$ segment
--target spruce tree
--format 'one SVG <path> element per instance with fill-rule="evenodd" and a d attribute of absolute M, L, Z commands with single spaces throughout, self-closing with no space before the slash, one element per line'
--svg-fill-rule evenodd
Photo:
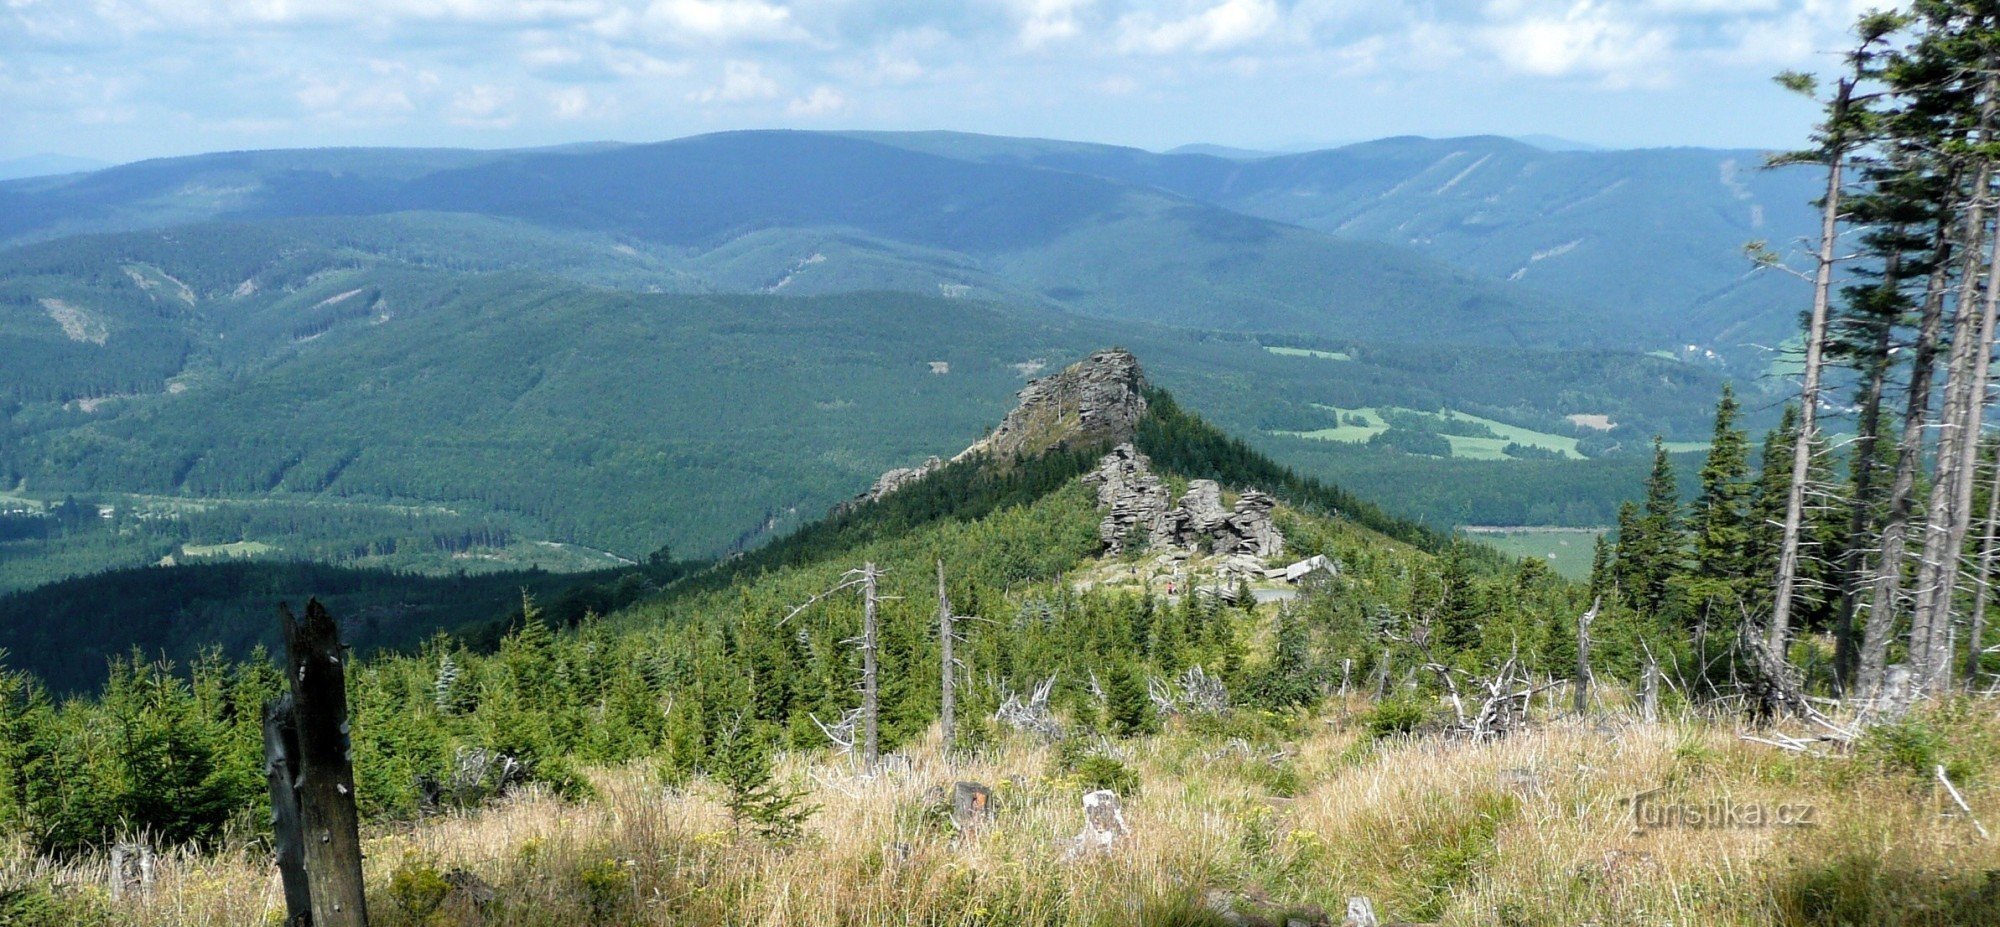
<path fill-rule="evenodd" d="M 1677 480 L 1663 441 L 1656 436 L 1654 465 L 1646 483 L 1643 506 L 1635 508 L 1628 504 L 1621 508 L 1617 560 L 1617 573 L 1626 601 L 1641 612 L 1656 616 L 1664 614 L 1669 606 L 1671 580 L 1681 570 L 1684 545 Z"/>
<path fill-rule="evenodd" d="M 1457 653 L 1477 649 L 1481 636 L 1481 617 L 1469 569 L 1465 542 L 1462 538 L 1454 540 L 1444 553 L 1440 569 L 1440 583 L 1443 595 L 1438 615 L 1436 638 L 1438 645 L 1448 652 Z"/>
<path fill-rule="evenodd" d="M 1111 666 L 1104 684 L 1108 726 L 1113 734 L 1130 737 L 1153 730 L 1153 711 L 1146 687 L 1139 671 L 1129 661 L 1120 659 Z"/>
<path fill-rule="evenodd" d="M 801 834 L 804 823 L 817 811 L 817 807 L 804 803 L 805 792 L 788 788 L 774 777 L 769 746 L 751 726 L 744 715 L 738 714 L 719 736 L 711 765 L 714 777 L 725 790 L 724 805 L 729 813 L 732 826 L 740 835 L 747 827 L 765 839 L 780 842 L 792 840 Z"/>
<path fill-rule="evenodd" d="M 1747 437 L 1736 425 L 1738 407 L 1730 387 L 1725 384 L 1716 412 L 1710 451 L 1699 475 L 1701 488 L 1691 517 L 1693 533 L 1693 568 L 1685 583 L 1689 620 L 1705 626 L 1712 622 L 1716 610 L 1737 611 L 1754 575 L 1747 558 L 1750 551 L 1752 529 L 1750 504 L 1754 489 L 1748 478 Z"/>

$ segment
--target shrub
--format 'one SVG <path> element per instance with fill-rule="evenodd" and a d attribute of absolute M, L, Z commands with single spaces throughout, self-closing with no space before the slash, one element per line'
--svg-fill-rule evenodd
<path fill-rule="evenodd" d="M 406 856 L 391 877 L 388 893 L 394 908 L 407 918 L 410 923 L 428 924 L 438 912 L 450 890 L 450 886 L 438 869 L 428 861 L 412 854 Z"/>
<path fill-rule="evenodd" d="M 1367 718 L 1366 729 L 1371 739 L 1380 739 L 1395 735 L 1415 733 L 1429 718 L 1428 709 L 1418 700 L 1400 696 L 1384 700 L 1377 705 Z"/>

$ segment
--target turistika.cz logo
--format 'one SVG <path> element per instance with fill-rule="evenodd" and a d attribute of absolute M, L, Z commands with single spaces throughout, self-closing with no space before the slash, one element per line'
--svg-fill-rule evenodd
<path fill-rule="evenodd" d="M 1633 831 L 1676 828 L 1818 827 L 1815 805 L 1803 803 L 1780 803 L 1740 802 L 1728 795 L 1703 801 L 1669 800 L 1661 798 L 1663 788 L 1658 787 L 1635 794 L 1630 800 Z"/>

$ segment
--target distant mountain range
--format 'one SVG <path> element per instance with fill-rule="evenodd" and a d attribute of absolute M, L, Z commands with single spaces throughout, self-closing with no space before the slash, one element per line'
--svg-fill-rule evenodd
<path fill-rule="evenodd" d="M 719 290 L 784 286 L 812 292 L 969 287 L 1101 315 L 1217 328 L 1544 346 L 1600 345 L 1655 351 L 1693 344 L 1761 368 L 1764 349 L 1790 336 L 1800 295 L 1783 275 L 1753 273 L 1741 246 L 1759 237 L 1782 247 L 1810 231 L 1813 181 L 1807 169 L 1762 170 L 1758 152 L 1701 150 L 1549 151 L 1504 138 L 1389 139 L 1325 151 L 1248 160 L 1057 141 L 938 133 L 737 132 L 663 143 L 517 151 L 347 149 L 234 153 L 140 162 L 87 175 L 0 183 L 0 240 L 22 241 L 79 232 L 141 229 L 203 219 L 446 211 L 504 217 L 554 229 L 597 232 L 709 258 Z M 830 239 L 853 259 L 812 261 Z"/>
<path fill-rule="evenodd" d="M 0 158 L 0 181 L 41 176 L 71 174 L 97 170 L 111 166 L 112 163 L 89 158 L 44 153 L 12 158 Z"/>
<path fill-rule="evenodd" d="M 218 153 L 0 183 L 0 440 L 0 591 L 111 565 L 235 556 L 292 558 L 433 572 L 545 566 L 570 570 L 642 559 L 661 546 L 703 556 L 754 545 L 860 491 L 880 471 L 964 446 L 1033 372 L 1110 344 L 1133 348 L 1182 400 L 1286 462 L 1434 524 L 1605 524 L 1635 479 L 1648 436 L 1697 441 L 1722 375 L 1764 366 L 1752 343 L 1788 332 L 1796 306 L 1779 279 L 1744 278 L 1739 239 L 1755 231 L 1777 240 L 1809 213 L 1804 173 L 1750 171 L 1753 154 L 1698 151 L 1555 153 L 1504 139 L 1391 139 L 1329 151 L 1248 159 L 971 135 L 735 132 L 661 143 L 505 151 L 350 149 Z M 1371 440 L 1392 429 L 1445 430 L 1421 445 Z M 1683 345 L 1716 345 L 1716 359 L 1690 361 Z M 1451 459 L 1397 449 L 1451 444 Z"/>

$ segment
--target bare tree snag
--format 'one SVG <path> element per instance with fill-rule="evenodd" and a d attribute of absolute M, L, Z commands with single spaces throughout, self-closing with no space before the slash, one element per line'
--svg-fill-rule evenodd
<path fill-rule="evenodd" d="M 1641 716 L 1643 721 L 1648 724 L 1657 723 L 1659 716 L 1658 706 L 1661 675 L 1657 661 L 1649 655 L 1644 667 L 1642 687 Z"/>
<path fill-rule="evenodd" d="M 862 573 L 864 604 L 863 635 L 861 645 L 864 658 L 862 712 L 864 769 L 873 771 L 878 761 L 878 657 L 877 650 L 878 570 L 873 562 L 865 562 Z"/>
<path fill-rule="evenodd" d="M 285 927 L 306 927 L 311 924 L 310 888 L 306 873 L 304 835 L 296 786 L 295 758 L 298 754 L 297 734 L 291 695 L 285 695 L 265 705 L 263 724 L 266 775 L 272 813 L 274 848 L 286 905 Z"/>
<path fill-rule="evenodd" d="M 939 610 L 938 615 L 941 656 L 940 724 L 942 749 L 948 756 L 955 746 L 955 674 L 953 616 L 947 594 L 943 561 L 937 560 Z"/>
<path fill-rule="evenodd" d="M 1985 614 L 1990 596 L 1992 571 L 1995 552 L 1996 527 L 2000 527 L 2000 445 L 1996 445 L 1992 477 L 1989 487 L 1988 505 L 1982 529 L 1975 596 L 1970 618 L 1968 642 L 1964 670 L 1966 685 L 1975 686 L 1980 673 L 1985 633 Z"/>
<path fill-rule="evenodd" d="M 304 859 L 310 894 L 313 927 L 367 927 L 362 861 L 351 761 L 345 685 L 345 658 L 335 620 L 316 599 L 309 600 L 303 622 L 294 617 L 288 607 L 280 606 L 286 641 L 286 675 L 291 688 L 298 746 L 295 786 L 304 837 Z"/>
<path fill-rule="evenodd" d="M 1931 249 L 1936 257 L 1921 304 L 1896 463 L 1880 536 L 1879 554 L 1871 575 L 1856 688 L 1865 699 L 1878 699 L 1886 681 L 1888 651 L 1893 639 L 1908 545 L 1909 525 L 1916 505 L 1915 482 L 1924 454 L 1924 435 L 1930 420 L 1930 405 L 1953 247 L 1949 222 L 1939 221 Z"/>
<path fill-rule="evenodd" d="M 1574 710 L 1579 715 L 1586 713 L 1588 709 L 1591 680 L 1590 657 L 1590 628 L 1598 615 L 1601 604 L 1601 598 L 1594 601 L 1592 607 L 1580 616 L 1577 623 L 1577 661 L 1575 669 L 1574 700 Z"/>

